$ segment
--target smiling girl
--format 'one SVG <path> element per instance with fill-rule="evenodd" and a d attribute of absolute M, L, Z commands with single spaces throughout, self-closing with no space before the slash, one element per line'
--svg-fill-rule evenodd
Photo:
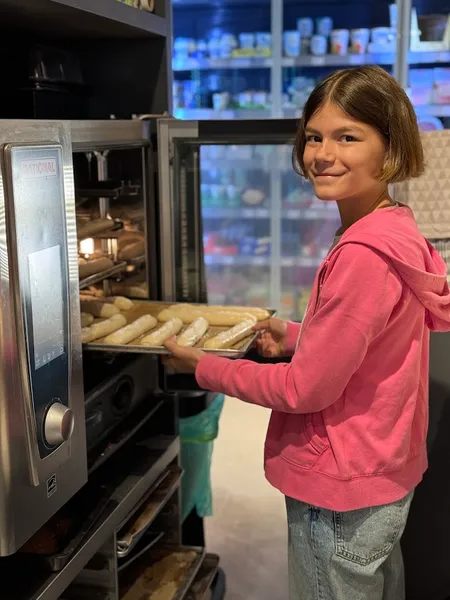
<path fill-rule="evenodd" d="M 404 600 L 405 592 L 400 542 L 413 494 L 427 466 L 429 331 L 450 330 L 450 297 L 444 261 L 419 233 L 411 209 L 393 202 L 387 185 L 423 174 L 424 158 L 415 113 L 407 95 L 394 79 L 377 66 L 335 72 L 316 87 L 305 106 L 295 142 L 294 167 L 311 182 L 319 200 L 337 202 L 342 225 L 317 275 L 303 324 L 289 323 L 274 319 L 256 326 L 262 333 L 257 344 L 262 355 L 292 357 L 280 364 L 259 364 L 246 360 L 232 361 L 168 342 L 173 367 L 194 371 L 200 387 L 273 409 L 265 449 L 265 477 L 286 496 L 289 532 L 290 600 Z"/>

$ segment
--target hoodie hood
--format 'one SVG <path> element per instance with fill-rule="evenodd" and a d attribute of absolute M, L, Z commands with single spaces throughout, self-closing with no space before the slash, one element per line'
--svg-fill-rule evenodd
<path fill-rule="evenodd" d="M 351 226 L 342 236 L 333 253 L 346 243 L 356 243 L 363 244 L 374 249 L 383 254 L 392 262 L 401 278 L 410 288 L 425 308 L 427 324 L 432 331 L 450 331 L 450 292 L 447 280 L 447 268 L 445 262 L 436 250 L 419 232 L 413 213 L 409 207 L 402 205 L 391 208 L 387 208 L 371 213 Z"/>

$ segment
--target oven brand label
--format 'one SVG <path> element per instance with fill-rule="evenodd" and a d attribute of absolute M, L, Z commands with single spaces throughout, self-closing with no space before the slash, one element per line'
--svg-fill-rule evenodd
<path fill-rule="evenodd" d="M 48 479 L 46 483 L 47 489 L 47 498 L 50 498 L 57 490 L 57 483 L 56 474 L 54 474 Z"/>
<path fill-rule="evenodd" d="M 22 161 L 21 165 L 22 175 L 27 178 L 31 178 L 52 177 L 57 176 L 57 163 L 56 159 L 52 158 L 45 158 L 37 160 L 26 160 Z"/>

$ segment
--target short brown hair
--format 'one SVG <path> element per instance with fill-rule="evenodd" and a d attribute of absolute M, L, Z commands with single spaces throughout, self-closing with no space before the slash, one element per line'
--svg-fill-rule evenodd
<path fill-rule="evenodd" d="M 303 159 L 306 140 L 305 128 L 312 117 L 326 102 L 331 102 L 338 107 L 349 117 L 373 127 L 385 138 L 388 148 L 386 160 L 380 180 L 390 183 L 394 183 L 421 176 L 424 170 L 424 156 L 417 119 L 414 109 L 406 93 L 396 80 L 380 67 L 374 66 L 365 66 L 360 68 L 352 68 L 338 71 L 333 73 L 316 86 L 306 103 L 296 136 L 293 154 L 294 169 L 300 174 L 307 176 Z"/>

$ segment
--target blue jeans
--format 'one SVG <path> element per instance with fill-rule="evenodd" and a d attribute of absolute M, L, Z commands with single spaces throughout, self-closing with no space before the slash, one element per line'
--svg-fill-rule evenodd
<path fill-rule="evenodd" d="M 400 542 L 405 526 L 413 494 L 412 492 L 402 500 L 392 504 L 372 508 L 340 513 L 314 507 L 288 497 L 286 498 L 289 534 L 289 574 L 290 600 L 404 600 L 405 596 L 403 563 Z"/>

